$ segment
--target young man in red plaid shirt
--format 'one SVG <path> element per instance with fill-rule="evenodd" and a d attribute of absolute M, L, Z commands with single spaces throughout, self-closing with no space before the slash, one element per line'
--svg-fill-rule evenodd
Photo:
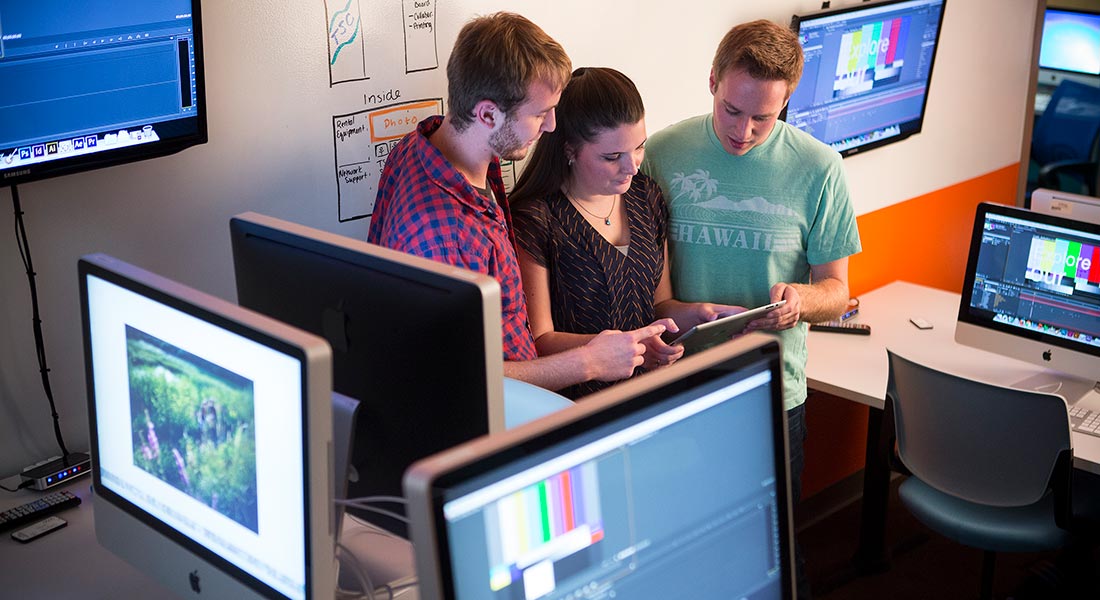
<path fill-rule="evenodd" d="M 504 375 L 553 390 L 589 380 L 614 381 L 629 377 L 644 358 L 647 348 L 669 348 L 661 344 L 645 344 L 676 325 L 666 319 L 633 331 L 604 331 L 582 347 L 538 358 L 530 331 L 499 160 L 522 160 L 543 131 L 552 131 L 555 126 L 555 107 L 571 70 L 571 62 L 560 45 L 533 23 L 518 14 L 503 12 L 471 20 L 460 32 L 447 67 L 448 83 L 448 114 L 425 119 L 392 150 L 383 171 L 368 237 L 370 242 L 491 275 L 501 283 Z"/>

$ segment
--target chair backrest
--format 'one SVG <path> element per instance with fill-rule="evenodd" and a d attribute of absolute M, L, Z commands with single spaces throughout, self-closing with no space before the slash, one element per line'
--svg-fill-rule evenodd
<path fill-rule="evenodd" d="M 1015 389 L 963 378 L 927 367 L 888 351 L 889 363 L 887 402 L 892 404 L 900 460 L 914 475 L 937 490 L 976 503 L 997 506 L 1024 506 L 1038 501 L 1047 490 L 1060 453 L 1071 448 L 1069 419 L 1064 398 L 1059 395 Z"/>
<path fill-rule="evenodd" d="M 1100 127 L 1100 88 L 1087 85 L 1070 80 L 1064 80 L 1055 90 L 1048 105 L 1037 122 L 1033 132 L 1031 154 L 1038 164 L 1043 165 L 1058 161 L 1073 160 L 1084 161 L 1093 158 Z"/>

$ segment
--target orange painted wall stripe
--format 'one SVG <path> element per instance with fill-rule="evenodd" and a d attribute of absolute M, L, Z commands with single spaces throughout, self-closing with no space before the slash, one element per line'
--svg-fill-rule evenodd
<path fill-rule="evenodd" d="M 863 251 L 849 259 L 850 291 L 856 296 L 898 279 L 960 293 L 976 206 L 982 201 L 1015 204 L 1019 165 L 1012 165 L 967 181 L 857 217 Z M 808 437 L 806 441 L 806 463 L 803 478 L 803 498 L 808 497 L 863 468 L 868 408 L 858 404 L 818 393 L 813 395 L 807 405 Z"/>

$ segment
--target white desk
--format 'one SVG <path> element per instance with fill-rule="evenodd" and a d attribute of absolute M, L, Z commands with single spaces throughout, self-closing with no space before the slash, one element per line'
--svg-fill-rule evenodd
<path fill-rule="evenodd" d="M 808 353 L 807 375 L 809 388 L 867 405 L 878 410 L 883 408 L 888 375 L 886 347 L 910 359 L 946 372 L 1001 385 L 1011 385 L 1027 377 L 1044 372 L 1042 368 L 1028 363 L 957 344 L 954 339 L 960 295 L 905 282 L 897 281 L 860 296 L 859 312 L 855 321 L 870 325 L 873 333 L 869 336 L 813 332 L 808 337 Z M 1075 467 L 1100 474 L 1100 437 L 1073 432 L 1072 437 L 1075 454 Z M 912 317 L 923 317 L 935 326 L 930 330 L 919 330 L 908 321 Z"/>
<path fill-rule="evenodd" d="M 946 372 L 1002 385 L 1010 385 L 1045 370 L 1030 364 L 957 344 L 953 339 L 961 295 L 905 282 L 897 281 L 860 296 L 859 314 L 855 321 L 871 325 L 871 336 L 816 332 L 809 333 L 807 375 L 809 388 L 870 406 L 867 436 L 859 548 L 855 558 L 855 568 L 861 572 L 882 570 L 888 562 L 884 539 L 890 469 L 887 458 L 892 449 L 885 433 L 893 427 L 883 420 L 888 371 L 887 347 L 911 359 Z M 1100 438 L 1074 432 L 1071 437 L 1074 448 L 1076 468 L 1100 474 Z M 921 317 L 933 323 L 933 330 L 919 330 L 908 321 L 912 317 Z"/>
<path fill-rule="evenodd" d="M 66 527 L 26 544 L 15 542 L 7 531 L 0 536 L 0 597 L 24 600 L 79 598 L 83 600 L 138 598 L 145 600 L 174 600 L 179 597 L 98 544 L 95 537 L 94 518 L 94 500 L 90 489 L 91 477 L 85 477 L 54 489 L 64 489 L 80 497 L 83 504 L 55 514 L 69 523 Z M 376 586 L 415 573 L 411 544 L 407 541 L 374 533 L 349 516 L 344 521 L 342 542 L 364 565 Z M 41 497 L 41 492 L 25 490 L 15 493 L 0 491 L 0 511 Z M 348 573 L 341 573 L 341 584 L 351 589 L 358 588 Z M 398 597 L 402 600 L 415 600 L 419 596 L 414 589 Z"/>

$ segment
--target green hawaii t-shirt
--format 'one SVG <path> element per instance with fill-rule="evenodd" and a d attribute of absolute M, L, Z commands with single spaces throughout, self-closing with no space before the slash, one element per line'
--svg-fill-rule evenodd
<path fill-rule="evenodd" d="M 779 120 L 767 140 L 741 157 L 726 153 L 714 132 L 710 113 L 683 121 L 654 134 L 646 144 L 646 155 L 641 170 L 659 182 L 670 209 L 668 244 L 674 297 L 687 302 L 706 301 L 753 307 L 769 302 L 770 287 L 777 282 L 810 283 L 810 264 L 824 264 L 860 252 L 860 242 L 839 153 L 801 131 Z M 783 350 L 785 409 L 802 405 L 806 396 L 805 364 L 807 324 L 803 322 L 791 329 L 778 332 Z"/>

